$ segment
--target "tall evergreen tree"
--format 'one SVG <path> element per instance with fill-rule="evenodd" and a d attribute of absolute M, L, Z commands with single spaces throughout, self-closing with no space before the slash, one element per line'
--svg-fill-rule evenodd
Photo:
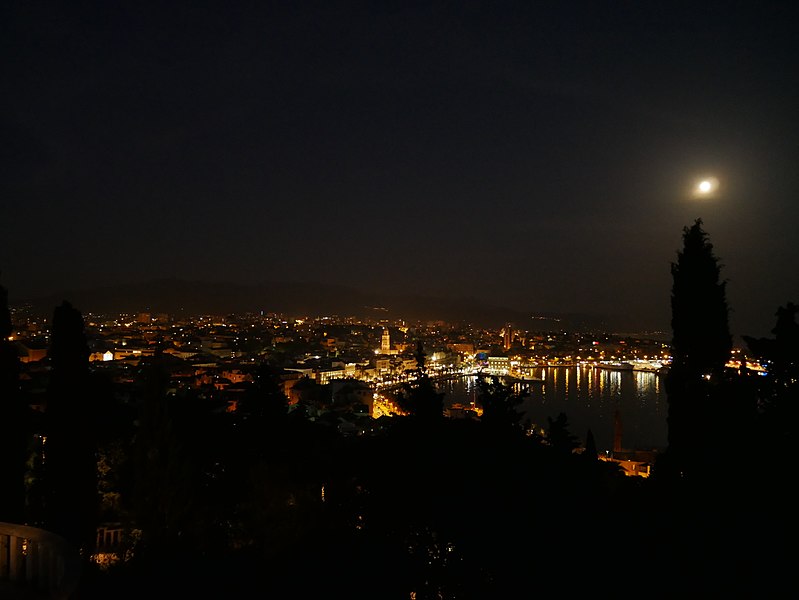
<path fill-rule="evenodd" d="M 30 437 L 28 418 L 28 409 L 19 388 L 19 380 L 20 366 L 15 345 L 10 340 L 13 331 L 6 287 L 0 286 L 0 423 L 3 433 L 0 437 L 0 512 L 0 520 L 19 523 L 24 521 L 25 503 L 25 486 L 24 479 L 27 448 Z"/>
<path fill-rule="evenodd" d="M 82 313 L 65 300 L 61 305 L 55 308 L 52 321 L 51 340 L 48 356 L 51 368 L 45 413 L 46 450 L 45 475 L 47 495 L 45 508 L 47 527 L 62 535 L 84 551 L 84 556 L 88 556 L 94 548 L 99 504 L 97 488 L 96 399 L 89 368 L 89 349 L 84 329 Z"/>
<path fill-rule="evenodd" d="M 598 457 L 598 453 L 596 445 L 594 436 L 592 430 L 589 428 L 587 432 L 585 446 L 583 454 L 587 461 L 596 461 Z"/>
<path fill-rule="evenodd" d="M 241 414 L 245 420 L 257 422 L 259 427 L 264 427 L 270 429 L 282 428 L 288 415 L 288 399 L 284 392 L 278 369 L 270 363 L 265 361 L 259 365 L 254 374 L 253 381 L 238 404 L 237 412 Z"/>
<path fill-rule="evenodd" d="M 729 310 L 726 298 L 726 281 L 720 279 L 720 266 L 701 219 L 696 219 L 693 225 L 683 229 L 683 247 L 671 269 L 673 281 L 671 296 L 672 360 L 666 380 L 666 388 L 668 399 L 668 456 L 660 463 L 674 475 L 686 476 L 692 468 L 698 472 L 708 467 L 713 452 L 717 451 L 716 423 L 721 399 L 720 392 L 725 366 L 731 355 L 732 339 L 729 329 Z"/>
<path fill-rule="evenodd" d="M 566 414 L 561 411 L 555 419 L 548 417 L 548 427 L 546 435 L 546 441 L 556 454 L 562 457 L 571 455 L 579 446 L 579 440 L 570 430 L 571 425 Z"/>
<path fill-rule="evenodd" d="M 440 421 L 443 417 L 443 398 L 445 394 L 437 391 L 434 383 L 430 377 L 426 367 L 426 355 L 422 342 L 418 341 L 416 346 L 415 357 L 417 366 L 415 380 L 404 384 L 398 395 L 397 401 L 400 407 L 421 423 L 434 423 Z"/>
<path fill-rule="evenodd" d="M 135 524 L 142 532 L 140 555 L 144 555 L 144 560 L 154 560 L 163 553 L 176 552 L 197 543 L 197 536 L 193 535 L 198 526 L 197 515 L 202 504 L 204 488 L 199 484 L 203 475 L 202 450 L 195 442 L 196 437 L 202 434 L 201 414 L 203 410 L 201 399 L 197 398 L 186 401 L 169 392 L 169 374 L 164 362 L 164 355 L 159 345 L 150 360 L 142 361 L 138 381 L 141 396 L 138 400 L 138 425 L 134 441 L 135 464 L 134 469 L 134 505 Z"/>
<path fill-rule="evenodd" d="M 478 380 L 479 401 L 483 409 L 481 421 L 490 430 L 507 434 L 513 431 L 522 432 L 521 422 L 525 414 L 517 409 L 529 394 L 529 390 L 515 391 L 511 385 L 503 383 L 498 376 L 482 376 Z"/>
<path fill-rule="evenodd" d="M 707 233 L 702 228 L 702 220 L 698 218 L 691 227 L 685 227 L 683 234 L 683 249 L 679 251 L 677 261 L 670 266 L 673 282 L 671 297 L 672 352 L 673 356 L 672 367 L 690 377 L 709 375 L 719 375 L 729 359 L 732 347 L 732 339 L 729 329 L 729 311 L 726 298 L 726 281 L 719 278 L 721 268 Z"/>

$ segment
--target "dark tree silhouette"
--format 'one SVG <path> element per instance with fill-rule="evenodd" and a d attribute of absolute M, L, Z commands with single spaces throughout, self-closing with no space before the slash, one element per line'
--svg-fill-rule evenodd
<path fill-rule="evenodd" d="M 168 393 L 169 376 L 161 348 L 157 348 L 153 358 L 143 362 L 140 376 L 141 394 L 139 400 L 139 425 L 135 435 L 134 446 L 136 456 L 134 494 L 136 524 L 142 531 L 141 552 L 147 560 L 156 560 L 161 553 L 183 550 L 198 541 L 192 534 L 197 508 L 202 501 L 201 496 L 202 489 L 198 482 L 203 472 L 198 448 L 192 442 L 193 436 L 200 435 L 201 431 L 194 418 L 201 405 L 200 400 L 193 398 L 194 402 L 182 402 L 174 395 Z"/>
<path fill-rule="evenodd" d="M 258 422 L 259 426 L 271 429 L 279 429 L 284 425 L 288 412 L 288 399 L 283 390 L 279 375 L 279 369 L 265 361 L 255 371 L 252 384 L 248 388 L 243 397 L 237 406 L 237 412 L 246 420 Z"/>
<path fill-rule="evenodd" d="M 596 461 L 598 457 L 598 454 L 594 436 L 592 430 L 588 429 L 586 440 L 585 448 L 583 454 L 587 461 Z"/>
<path fill-rule="evenodd" d="M 525 414 L 517 409 L 529 394 L 529 390 L 525 389 L 515 391 L 512 385 L 503 383 L 497 375 L 479 377 L 477 382 L 478 388 L 478 398 L 483 410 L 481 421 L 490 430 L 510 435 L 513 431 L 522 432 L 521 422 Z"/>
<path fill-rule="evenodd" d="M 754 338 L 750 336 L 743 336 L 751 354 L 766 365 L 766 376 L 757 378 L 757 403 L 761 414 L 762 442 L 780 454 L 790 453 L 789 449 L 793 443 L 793 430 L 799 410 L 799 324 L 795 321 L 799 306 L 789 301 L 785 306 L 779 307 L 776 313 L 777 321 L 773 329 L 774 338 Z"/>
<path fill-rule="evenodd" d="M 670 266 L 673 282 L 671 297 L 672 319 L 672 368 L 689 377 L 700 377 L 707 374 L 719 376 L 729 358 L 732 346 L 732 339 L 729 329 L 729 311 L 726 298 L 726 282 L 720 279 L 720 266 L 707 233 L 702 228 L 702 220 L 698 218 L 691 227 L 683 228 L 683 249 L 679 251 L 677 261 Z"/>
<path fill-rule="evenodd" d="M 8 301 L 8 291 L 4 286 L 0 285 L 0 336 L 4 342 L 11 336 L 13 329 L 11 316 Z"/>
<path fill-rule="evenodd" d="M 46 493 L 45 510 L 47 527 L 62 535 L 84 551 L 86 557 L 94 549 L 99 506 L 97 488 L 96 397 L 96 392 L 89 370 L 89 351 L 82 314 L 65 300 L 53 313 L 51 342 L 48 353 L 51 369 L 45 413 L 46 453 L 44 472 Z"/>
<path fill-rule="evenodd" d="M 771 332 L 776 336 L 773 351 L 769 359 L 769 372 L 773 374 L 775 385 L 782 389 L 795 387 L 799 379 L 799 325 L 796 321 L 797 312 L 799 312 L 799 306 L 789 301 L 785 307 L 779 307 L 776 313 L 777 322 Z"/>
<path fill-rule="evenodd" d="M 699 473 L 709 468 L 714 453 L 719 451 L 719 426 L 717 420 L 722 403 L 722 393 L 725 365 L 730 358 L 732 341 L 728 323 L 729 311 L 726 299 L 726 281 L 720 280 L 720 265 L 699 218 L 691 227 L 685 227 L 683 233 L 683 247 L 671 269 L 673 283 L 671 296 L 673 340 L 672 345 L 672 360 L 666 380 L 666 388 L 668 399 L 668 449 L 660 463 L 663 473 L 672 476 L 685 477 L 692 471 Z"/>
<path fill-rule="evenodd" d="M 570 425 L 566 413 L 560 412 L 555 419 L 548 417 L 548 428 L 546 434 L 546 441 L 557 454 L 563 456 L 572 454 L 575 449 L 579 447 L 579 441 L 570 430 Z"/>
<path fill-rule="evenodd" d="M 397 404 L 410 415 L 422 423 L 436 423 L 443 419 L 443 404 L 444 392 L 438 392 L 426 368 L 426 355 L 421 341 L 418 340 L 415 355 L 417 366 L 415 371 L 416 377 L 414 381 L 404 383 L 397 397 Z"/>
<path fill-rule="evenodd" d="M 25 520 L 25 465 L 30 434 L 29 412 L 19 388 L 19 380 L 20 366 L 15 345 L 10 339 L 13 331 L 6 287 L 0 286 L 0 426 L 3 432 L 0 436 L 0 511 L 0 521 L 20 523 Z"/>

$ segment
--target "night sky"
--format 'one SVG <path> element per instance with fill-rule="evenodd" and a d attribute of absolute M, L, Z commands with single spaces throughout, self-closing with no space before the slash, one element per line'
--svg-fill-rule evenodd
<path fill-rule="evenodd" d="M 8 0 L 0 8 L 2 57 L 0 281 L 15 299 L 67 289 L 168 277 L 229 282 L 316 281 L 379 291 L 467 297 L 531 312 L 570 311 L 620 314 L 650 328 L 669 328 L 670 265 L 680 247 L 683 228 L 701 217 L 723 267 L 734 334 L 769 335 L 777 307 L 799 299 L 799 43 L 796 2 L 566 2 L 146 2 L 45 2 Z M 691 189 L 706 175 L 718 178 L 719 188 L 710 198 L 694 198 Z"/>

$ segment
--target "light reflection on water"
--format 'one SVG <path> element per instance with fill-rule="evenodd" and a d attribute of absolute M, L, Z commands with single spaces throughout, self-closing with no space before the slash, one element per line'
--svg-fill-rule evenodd
<path fill-rule="evenodd" d="M 667 446 L 667 400 L 660 377 L 656 373 L 639 371 L 621 371 L 584 366 L 564 367 L 547 366 L 536 369 L 533 376 L 543 378 L 542 382 L 513 384 L 517 390 L 521 386 L 528 386 L 530 393 L 521 406 L 532 423 L 544 428 L 548 426 L 548 417 L 554 418 L 563 411 L 568 418 L 571 432 L 584 444 L 589 427 L 599 450 L 612 450 L 617 410 L 621 426 L 621 444 L 623 449 L 662 450 Z M 439 391 L 445 392 L 445 402 L 467 404 L 477 401 L 476 376 L 466 376 L 437 384 Z"/>

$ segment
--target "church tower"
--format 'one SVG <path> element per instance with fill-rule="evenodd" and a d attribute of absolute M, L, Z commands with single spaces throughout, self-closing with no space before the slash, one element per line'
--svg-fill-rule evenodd
<path fill-rule="evenodd" d="M 383 331 L 381 345 L 381 354 L 389 354 L 391 345 L 390 340 L 390 335 L 389 331 L 386 326 Z"/>
<path fill-rule="evenodd" d="M 511 348 L 513 341 L 513 329 L 511 324 L 506 324 L 506 325 L 503 331 L 503 346 L 505 350 L 509 350 Z"/>

